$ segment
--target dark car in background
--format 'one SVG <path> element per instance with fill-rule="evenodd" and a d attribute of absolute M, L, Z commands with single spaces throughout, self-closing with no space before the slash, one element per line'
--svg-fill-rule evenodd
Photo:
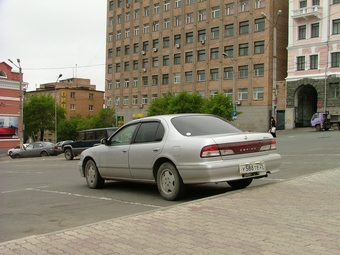
<path fill-rule="evenodd" d="M 88 148 L 90 148 L 96 145 L 100 144 L 101 139 L 105 139 L 109 137 L 118 130 L 118 127 L 107 127 L 109 128 L 104 128 L 90 129 L 79 131 L 77 136 L 75 140 L 71 142 L 65 142 L 62 146 L 63 152 L 67 160 L 71 160 L 75 157 L 81 154 L 81 152 Z"/>
<path fill-rule="evenodd" d="M 54 155 L 58 155 L 63 153 L 63 149 L 62 147 L 65 143 L 72 142 L 74 141 L 72 140 L 64 140 L 66 141 L 61 141 L 53 145 L 53 147 L 51 149 L 50 153 Z"/>
<path fill-rule="evenodd" d="M 42 157 L 46 156 L 55 155 L 56 154 L 51 153 L 51 148 L 53 147 L 53 143 L 49 142 L 37 141 L 39 142 L 34 142 L 28 145 L 24 149 L 18 150 L 14 150 L 12 153 L 11 157 L 14 159 L 18 158 L 35 157 Z"/>

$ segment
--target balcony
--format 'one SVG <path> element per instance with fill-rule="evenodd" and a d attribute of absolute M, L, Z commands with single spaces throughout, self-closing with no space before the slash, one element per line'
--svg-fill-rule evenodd
<path fill-rule="evenodd" d="M 322 15 L 322 7 L 320 6 L 313 6 L 309 7 L 306 7 L 298 9 L 292 11 L 292 18 L 296 19 L 303 18 L 307 20 L 309 17 L 313 17 L 313 16 L 318 18 L 321 19 Z"/>

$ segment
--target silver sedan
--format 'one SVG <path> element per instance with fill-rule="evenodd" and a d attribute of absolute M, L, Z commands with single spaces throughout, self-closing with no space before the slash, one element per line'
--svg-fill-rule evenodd
<path fill-rule="evenodd" d="M 161 196 L 167 200 L 176 200 L 181 198 L 185 193 L 187 185 L 194 184 L 226 182 L 234 189 L 244 188 L 251 184 L 253 179 L 266 177 L 270 174 L 279 171 L 281 157 L 276 151 L 276 140 L 268 133 L 258 133 L 244 132 L 235 127 L 228 121 L 213 115 L 203 114 L 173 114 L 148 117 L 132 121 L 126 124 L 110 137 L 102 140 L 101 145 L 83 151 L 78 165 L 81 176 L 86 178 L 87 184 L 90 188 L 101 188 L 106 180 L 135 181 L 149 183 L 156 183 Z"/>

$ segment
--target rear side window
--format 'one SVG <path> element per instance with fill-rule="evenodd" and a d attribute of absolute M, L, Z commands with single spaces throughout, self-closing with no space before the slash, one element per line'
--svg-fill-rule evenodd
<path fill-rule="evenodd" d="M 171 120 L 172 123 L 179 133 L 185 136 L 192 136 L 211 135 L 215 134 L 234 133 L 243 132 L 235 127 L 225 120 L 215 116 L 205 115 L 201 116 L 190 115 L 192 116 L 184 116 L 176 117 Z"/>
<path fill-rule="evenodd" d="M 95 138 L 95 136 L 94 131 L 89 131 L 91 132 L 86 132 L 86 140 L 94 140 Z"/>
<path fill-rule="evenodd" d="M 100 139 L 107 138 L 106 135 L 106 130 L 99 130 L 97 131 L 96 132 L 96 139 Z"/>
<path fill-rule="evenodd" d="M 135 141 L 133 142 L 138 143 L 144 143 L 157 141 L 161 141 L 163 137 L 164 133 L 164 129 L 162 125 L 158 122 L 149 122 L 145 123 L 142 123 L 136 135 Z"/>
<path fill-rule="evenodd" d="M 80 132 L 78 135 L 77 140 L 82 141 L 80 140 L 85 140 L 85 132 Z"/>

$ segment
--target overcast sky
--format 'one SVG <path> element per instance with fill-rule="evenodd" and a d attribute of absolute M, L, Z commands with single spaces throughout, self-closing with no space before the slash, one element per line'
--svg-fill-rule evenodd
<path fill-rule="evenodd" d="M 105 91 L 105 85 L 106 9 L 106 0 L 0 0 L 0 62 L 5 62 L 13 67 L 13 71 L 19 70 L 8 61 L 9 58 L 16 64 L 19 57 L 24 75 L 24 81 L 29 83 L 28 90 L 32 90 L 44 83 L 55 82 L 60 74 L 62 74 L 61 80 L 74 77 L 91 79 L 91 84 L 97 85 L 97 90 Z"/>

